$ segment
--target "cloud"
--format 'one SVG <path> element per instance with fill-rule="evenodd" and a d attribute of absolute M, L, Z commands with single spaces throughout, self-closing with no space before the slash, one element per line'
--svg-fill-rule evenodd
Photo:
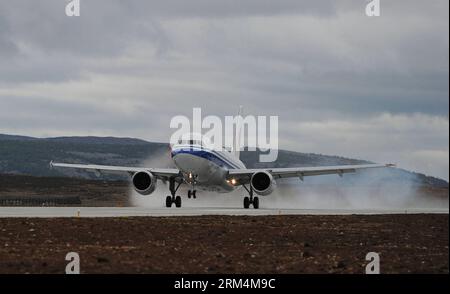
<path fill-rule="evenodd" d="M 382 1 L 382 17 L 369 18 L 364 15 L 365 1 L 300 1 L 296 0 L 270 1 L 253 0 L 245 1 L 178 0 L 164 1 L 81 1 L 81 16 L 69 18 L 64 13 L 65 1 L 50 0 L 36 1 L 0 1 L 0 131 L 30 135 L 104 135 L 135 136 L 150 140 L 168 141 L 170 117 L 180 114 L 191 116 L 192 107 L 201 106 L 204 114 L 230 115 L 235 113 L 238 105 L 245 105 L 247 113 L 277 115 L 285 129 L 281 134 L 286 145 L 279 147 L 302 151 L 320 152 L 385 161 L 399 159 L 413 169 L 448 178 L 443 165 L 433 163 L 448 160 L 448 144 L 437 138 L 448 138 L 448 80 L 449 76 L 448 1 Z M 378 134 L 378 142 L 384 142 L 388 138 L 396 143 L 392 153 L 387 153 L 388 147 L 377 142 L 374 134 Z M 323 149 L 324 143 L 343 147 Z M 332 143 L 343 138 L 353 144 Z M 324 141 L 317 140 L 314 131 L 321 135 Z M 398 133 L 392 125 L 400 125 Z M 402 123 L 417 127 L 411 129 Z M 305 140 L 316 143 L 305 144 Z"/>
<path fill-rule="evenodd" d="M 398 167 L 440 177 L 448 180 L 449 176 L 449 154 L 449 122 L 448 117 L 442 117 L 420 114 L 397 114 L 383 113 L 370 117 L 355 119 L 351 118 L 307 121 L 283 125 L 282 137 L 292 139 L 282 141 L 281 145 L 292 149 L 297 148 L 306 152 L 313 152 L 327 154 L 339 154 L 344 156 L 369 160 L 381 163 L 396 163 Z"/>

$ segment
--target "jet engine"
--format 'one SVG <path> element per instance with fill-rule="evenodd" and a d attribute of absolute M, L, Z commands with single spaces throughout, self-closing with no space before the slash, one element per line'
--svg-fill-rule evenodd
<path fill-rule="evenodd" d="M 156 188 L 156 184 L 157 180 L 155 176 L 150 172 L 145 171 L 141 171 L 136 173 L 135 173 L 132 178 L 132 183 L 135 190 L 137 192 L 142 195 L 148 195 L 154 192 Z"/>
<path fill-rule="evenodd" d="M 259 171 L 255 173 L 254 173 L 251 178 L 251 185 L 256 194 L 263 196 L 269 195 L 269 194 L 273 192 L 274 188 L 276 187 L 276 183 L 271 174 L 266 171 Z"/>

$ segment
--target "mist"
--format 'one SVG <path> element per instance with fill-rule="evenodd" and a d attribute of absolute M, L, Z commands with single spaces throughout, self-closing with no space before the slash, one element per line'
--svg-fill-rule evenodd
<path fill-rule="evenodd" d="M 379 169 L 362 170 L 352 174 L 346 174 L 342 177 L 335 175 L 328 175 L 309 177 L 305 177 L 303 182 L 299 178 L 281 179 L 277 180 L 277 186 L 272 194 L 265 196 L 260 196 L 260 208 L 283 209 L 395 209 L 434 208 L 449 207 L 448 197 L 443 197 L 429 191 L 425 191 L 418 183 L 417 174 L 403 172 L 399 169 L 383 168 Z M 241 187 L 230 193 L 217 193 L 198 190 L 196 199 L 190 199 L 186 197 L 189 187 L 183 184 L 176 193 L 182 197 L 183 207 L 234 208 L 242 208 L 243 197 L 249 194 Z M 130 185 L 129 193 L 132 206 L 157 208 L 164 207 L 165 197 L 170 194 L 168 184 L 158 180 L 156 191 L 148 196 L 139 195 Z M 170 168 L 175 166 L 165 151 L 153 155 L 151 159 L 145 160 L 145 166 L 152 167 Z"/>

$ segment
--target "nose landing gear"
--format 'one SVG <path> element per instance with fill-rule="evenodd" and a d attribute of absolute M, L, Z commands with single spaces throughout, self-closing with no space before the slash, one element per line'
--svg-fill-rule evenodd
<path fill-rule="evenodd" d="M 188 182 L 192 185 L 192 189 L 188 190 L 188 198 L 190 199 L 191 197 L 195 199 L 196 199 L 196 192 L 195 187 L 197 175 L 193 175 L 192 173 L 189 173 L 188 176 L 189 181 Z"/>
<path fill-rule="evenodd" d="M 195 199 L 196 197 L 196 190 L 188 190 L 188 198 L 190 199 L 191 197 Z"/>

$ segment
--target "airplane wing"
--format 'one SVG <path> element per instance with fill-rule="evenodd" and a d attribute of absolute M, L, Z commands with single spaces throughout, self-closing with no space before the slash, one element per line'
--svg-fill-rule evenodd
<path fill-rule="evenodd" d="M 263 169 L 265 168 L 257 169 L 230 169 L 228 172 L 229 178 L 233 178 L 238 179 L 242 182 L 246 182 L 246 180 L 250 180 L 251 176 L 256 172 L 261 171 L 266 171 L 272 174 L 275 179 L 280 178 L 284 178 L 297 177 L 303 180 L 303 177 L 310 176 L 333 174 L 337 174 L 341 176 L 345 173 L 350 173 L 354 172 L 359 169 L 377 168 L 384 167 L 392 167 L 396 165 L 390 164 L 366 164 L 364 165 L 354 165 L 332 166 L 305 167 L 291 168 L 271 168 Z"/>
<path fill-rule="evenodd" d="M 168 178 L 181 176 L 181 172 L 177 169 L 167 168 L 156 168 L 134 167 L 112 166 L 100 165 L 80 164 L 56 163 L 50 161 L 50 167 L 71 168 L 89 170 L 96 172 L 124 173 L 128 173 L 131 174 L 142 171 L 146 171 L 150 172 L 160 179 L 165 180 Z"/>

